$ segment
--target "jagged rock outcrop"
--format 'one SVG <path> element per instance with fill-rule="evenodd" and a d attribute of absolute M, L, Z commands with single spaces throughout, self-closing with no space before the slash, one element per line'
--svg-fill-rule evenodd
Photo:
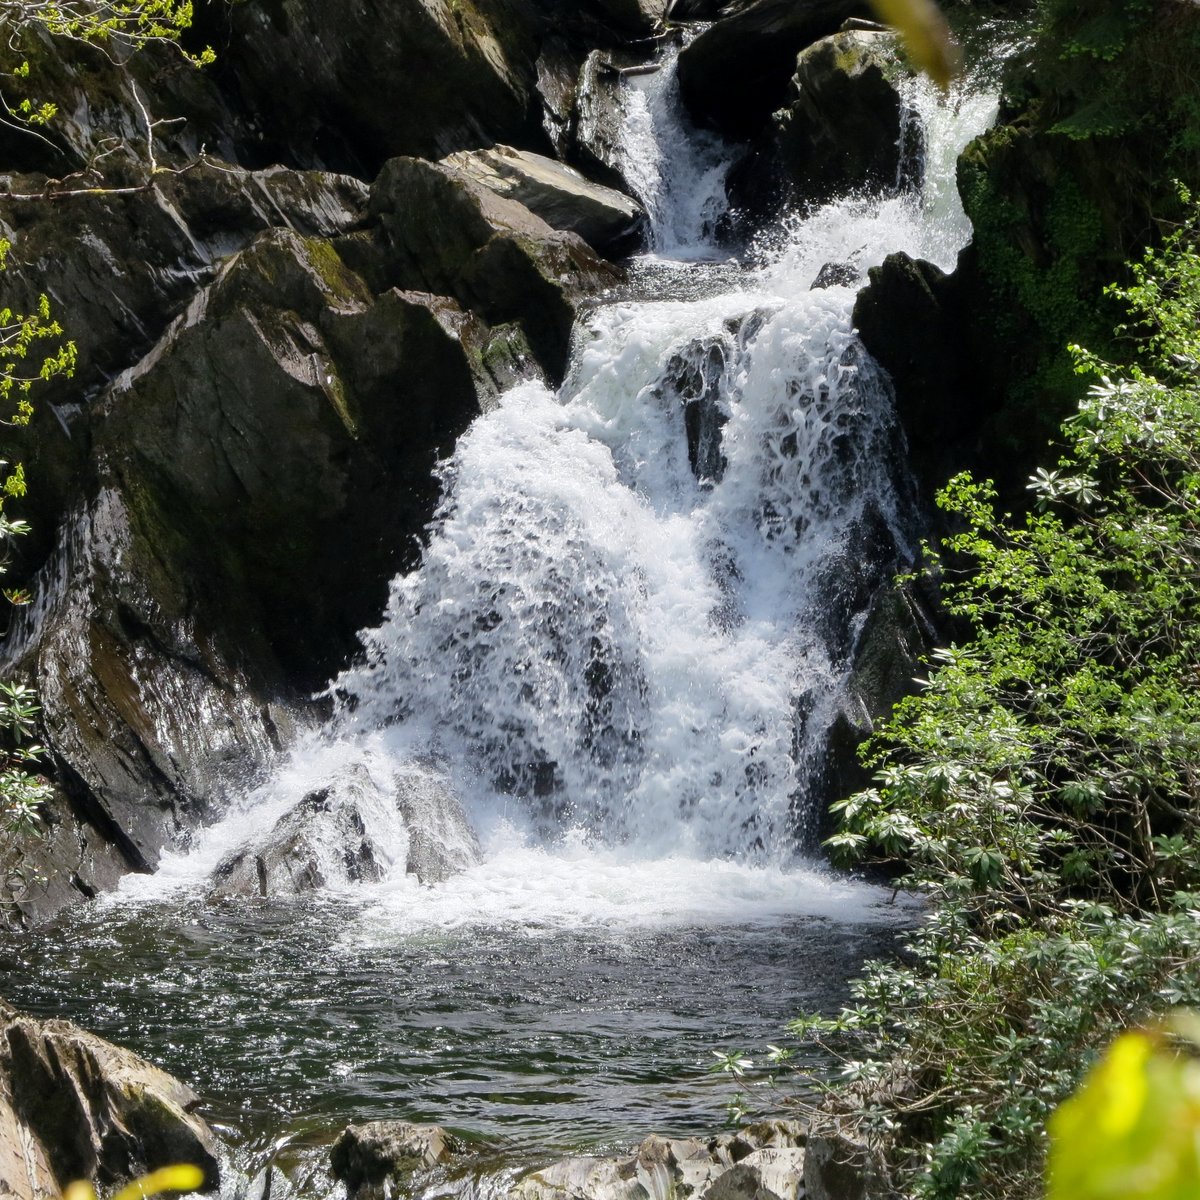
<path fill-rule="evenodd" d="M 868 272 L 869 283 L 856 298 L 853 319 L 864 345 L 891 376 L 895 386 L 898 416 L 905 430 L 913 467 L 928 486 L 937 487 L 956 471 L 975 464 L 978 440 L 992 409 L 967 380 L 972 359 L 964 308 L 963 277 L 959 272 L 948 275 L 933 264 L 897 252 Z M 973 256 L 967 251 L 962 260 L 969 263 Z"/>
<path fill-rule="evenodd" d="M 357 768 L 307 795 L 256 841 L 222 861 L 213 873 L 212 896 L 255 895 L 266 897 L 293 895 L 334 884 L 377 881 L 396 873 L 406 873 L 425 885 L 435 884 L 477 862 L 479 851 L 477 840 L 445 778 L 433 768 L 415 763 L 383 783 L 376 780 L 364 768 Z"/>
<path fill-rule="evenodd" d="M 34 311 L 41 293 L 50 296 L 55 317 L 78 348 L 79 366 L 73 378 L 61 377 L 40 391 L 32 427 L 10 432 L 7 451 L 22 460 L 34 485 L 22 511 L 33 527 L 33 540 L 20 550 L 35 559 L 44 555 L 63 512 L 78 498 L 89 473 L 91 430 L 88 403 L 113 376 L 147 351 L 194 293 L 211 280 L 219 263 L 248 244 L 260 231 L 287 228 L 305 237 L 330 237 L 350 231 L 364 216 L 369 187 L 350 177 L 275 168 L 253 173 L 224 163 L 204 162 L 179 175 L 162 175 L 151 188 L 128 195 L 77 196 L 53 202 L 0 200 L 0 224 L 14 245 L 4 282 L 6 303 L 18 311 Z M 13 179 L 13 191 L 33 195 L 41 184 L 35 177 Z"/>
<path fill-rule="evenodd" d="M 772 113 L 784 103 L 798 53 L 818 39 L 836 32 L 847 18 L 869 16 L 866 0 L 730 0 L 716 22 L 693 40 L 680 54 L 678 70 L 681 95 L 690 113 L 699 122 L 737 139 L 758 135 Z"/>
<path fill-rule="evenodd" d="M 458 153 L 442 161 L 499 195 L 522 204 L 554 229 L 575 233 L 600 253 L 615 254 L 637 246 L 647 218 L 640 204 L 621 192 L 589 181 L 577 171 L 552 159 L 499 145 L 493 149 Z"/>
<path fill-rule="evenodd" d="M 509 1200 L 658 1200 L 672 1196 L 702 1200 L 796 1200 L 804 1185 L 806 1128 L 796 1121 L 768 1120 L 710 1139 L 650 1136 L 630 1154 L 608 1157 L 572 1157 L 523 1172 L 505 1186 Z M 346 1186 L 348 1200 L 382 1200 L 412 1187 L 415 1181 L 437 1180 L 447 1169 L 469 1177 L 473 1157 L 479 1160 L 475 1169 L 482 1179 L 497 1167 L 485 1144 L 464 1141 L 438 1126 L 415 1125 L 398 1121 L 379 1121 L 347 1127 L 331 1150 L 333 1176 Z M 496 1187 L 495 1176 L 487 1182 L 489 1192 Z"/>
<path fill-rule="evenodd" d="M 410 288 L 450 296 L 490 325 L 518 324 L 534 354 L 550 375 L 559 377 L 565 368 L 571 330 L 580 304 L 621 280 L 620 271 L 597 255 L 577 234 L 556 230 L 520 203 L 497 194 L 457 167 L 401 157 L 388 163 L 371 190 L 370 212 L 374 227 L 372 242 L 345 243 L 344 252 L 378 292 L 388 287 Z"/>
<path fill-rule="evenodd" d="M 183 1162 L 198 1166 L 205 1172 L 205 1190 L 214 1190 L 219 1182 L 218 1144 L 213 1132 L 195 1112 L 199 1099 L 189 1087 L 136 1055 L 64 1021 L 42 1021 L 18 1013 L 0 1002 L 0 1194 L 18 1200 L 54 1200 L 71 1181 L 87 1180 L 106 1188 L 155 1169 Z"/>
<path fill-rule="evenodd" d="M 778 130 L 776 141 L 783 169 L 796 195 L 810 202 L 819 202 L 853 189 L 893 189 L 919 182 L 920 159 L 920 122 L 906 119 L 905 107 L 893 81 L 909 70 L 900 64 L 895 38 L 891 33 L 852 29 L 822 39 L 800 53 L 789 88 L 788 103 L 777 120 Z M 909 145 L 902 144 L 902 135 L 907 132 Z"/>

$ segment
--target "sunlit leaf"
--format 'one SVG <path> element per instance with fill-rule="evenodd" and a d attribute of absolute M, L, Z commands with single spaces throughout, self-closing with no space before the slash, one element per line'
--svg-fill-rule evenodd
<path fill-rule="evenodd" d="M 195 1191 L 203 1186 L 205 1178 L 202 1169 L 192 1165 L 176 1165 L 160 1169 L 131 1183 L 114 1196 L 112 1200 L 141 1200 L 145 1197 L 168 1191 L 183 1192 Z"/>

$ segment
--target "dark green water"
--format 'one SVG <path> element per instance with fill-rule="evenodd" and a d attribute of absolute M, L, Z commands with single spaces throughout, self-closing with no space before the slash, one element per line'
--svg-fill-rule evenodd
<path fill-rule="evenodd" d="M 348 1122 L 387 1117 L 439 1122 L 497 1137 L 514 1153 L 610 1147 L 656 1132 L 710 1132 L 722 1126 L 732 1085 L 709 1071 L 715 1048 L 757 1052 L 784 1039 L 783 1024 L 798 1011 L 837 1006 L 862 958 L 884 952 L 894 934 L 888 926 L 809 917 L 713 927 L 619 928 L 475 927 L 378 939 L 345 936 L 362 923 L 363 910 L 351 901 L 208 906 L 193 902 L 93 909 L 50 929 L 0 943 L 0 994 L 35 1014 L 67 1017 L 143 1054 L 192 1084 L 204 1099 L 207 1115 L 251 1161 L 282 1141 L 325 1142 Z"/>

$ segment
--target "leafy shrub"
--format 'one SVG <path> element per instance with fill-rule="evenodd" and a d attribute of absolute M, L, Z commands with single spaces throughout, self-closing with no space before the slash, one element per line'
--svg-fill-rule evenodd
<path fill-rule="evenodd" d="M 793 1031 L 825 1042 L 844 1056 L 863 1128 L 886 1143 L 903 1192 L 926 1198 L 1036 1195 L 1045 1148 L 1045 1119 L 1076 1084 L 1100 1044 L 1157 1009 L 1200 999 L 1200 207 L 1192 205 L 1189 220 L 1133 270 L 1133 285 L 1113 292 L 1132 312 L 1120 334 L 1135 339 L 1142 361 L 1120 372 L 1076 348 L 1077 367 L 1094 382 L 1062 433 L 1068 450 L 1054 470 L 1040 470 L 1030 484 L 1037 506 L 1022 518 L 998 511 L 992 485 L 960 475 L 939 498 L 958 530 L 931 559 L 950 613 L 969 628 L 971 636 L 934 654 L 922 691 L 902 702 L 864 751 L 876 785 L 836 806 L 842 823 L 830 846 L 846 861 L 875 856 L 903 863 L 901 883 L 933 901 L 901 964 L 873 964 L 855 986 L 856 1005 L 835 1020 L 801 1019 Z"/>

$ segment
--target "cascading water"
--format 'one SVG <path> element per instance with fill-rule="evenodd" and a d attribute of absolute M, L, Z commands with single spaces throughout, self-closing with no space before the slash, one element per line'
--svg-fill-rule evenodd
<path fill-rule="evenodd" d="M 769 1041 L 792 1012 L 837 1002 L 845 975 L 880 942 L 880 895 L 802 859 L 829 727 L 844 699 L 855 640 L 872 592 L 909 550 L 912 508 L 888 382 L 852 333 L 853 298 L 869 267 L 898 249 L 950 269 L 969 232 L 952 180 L 958 150 L 990 121 L 995 102 L 966 92 L 949 104 L 915 81 L 905 97 L 924 128 L 925 178 L 920 192 L 848 198 L 792 220 L 763 240 L 750 266 L 728 261 L 715 243 L 728 155 L 720 143 L 685 127 L 668 58 L 662 71 L 625 78 L 624 169 L 652 215 L 653 245 L 626 293 L 592 312 L 577 331 L 571 371 L 559 392 L 524 383 L 473 424 L 441 471 L 444 491 L 420 569 L 394 581 L 383 622 L 363 636 L 365 656 L 330 685 L 337 711 L 331 722 L 185 851 L 166 855 L 157 875 L 128 879 L 85 940 L 43 957 L 15 1001 L 46 1008 L 78 993 L 80 1016 L 228 1099 L 224 1121 L 265 1148 L 282 1118 L 410 1116 L 505 1132 L 529 1122 L 542 1146 L 627 1135 L 629 1128 L 711 1126 L 724 1094 L 706 1084 L 703 1064 L 713 1043 Z M 316 856 L 333 886 L 299 906 L 209 905 L 221 867 L 306 805 L 374 846 L 353 862 L 328 846 Z M 429 813 L 444 810 L 438 778 L 460 797 L 483 846 L 478 862 L 430 887 L 411 874 L 417 834 L 394 798 L 417 774 Z M 96 999 L 94 961 L 128 964 Z M 471 857 L 470 830 L 454 829 L 459 863 Z M 175 992 L 188 1000 L 172 1022 L 162 1016 Z"/>

